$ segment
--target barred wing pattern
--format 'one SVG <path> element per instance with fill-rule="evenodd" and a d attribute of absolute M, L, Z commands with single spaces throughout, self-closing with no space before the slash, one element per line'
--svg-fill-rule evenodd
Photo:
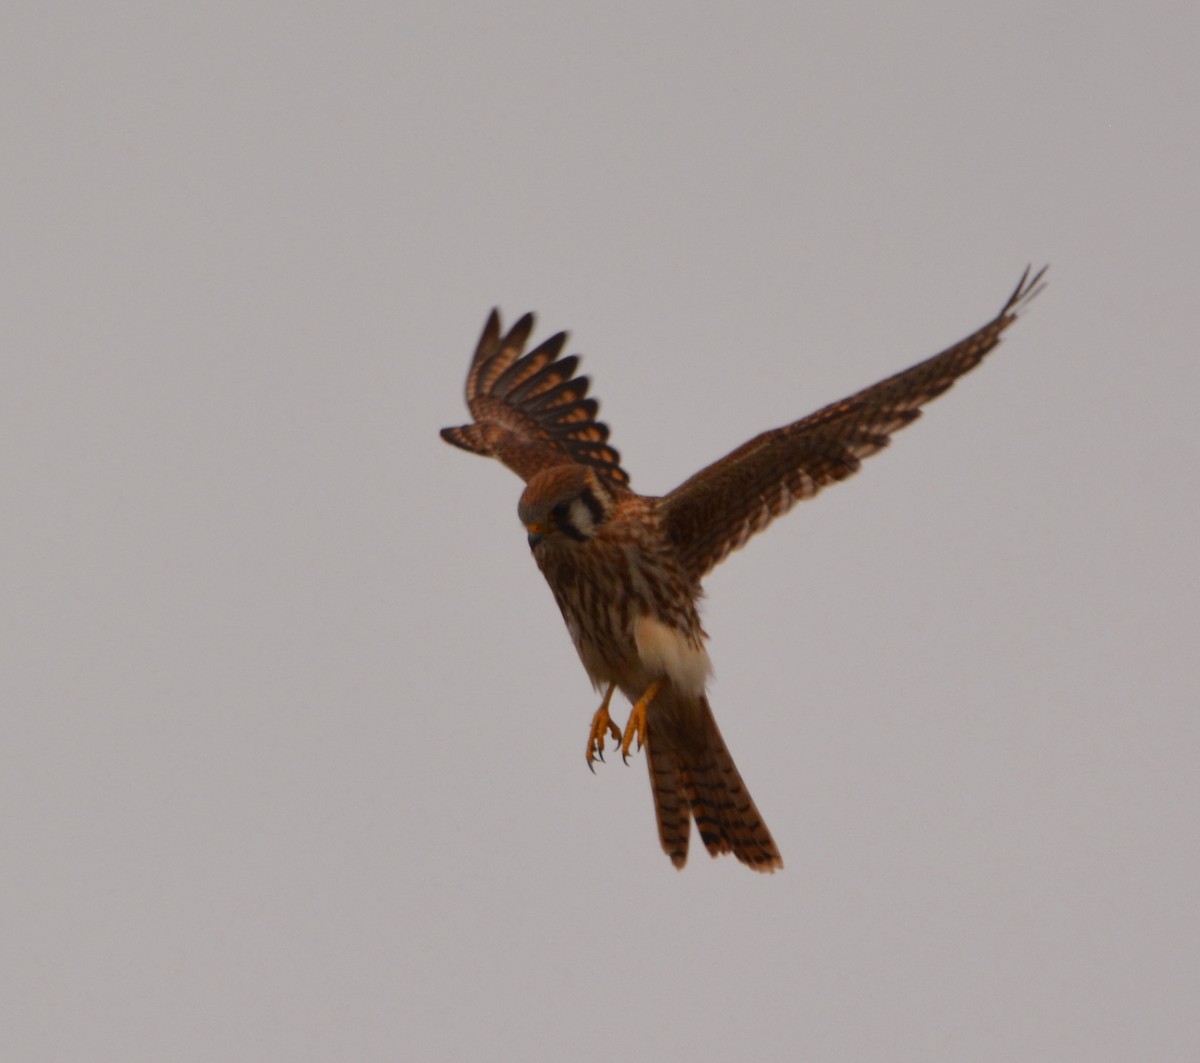
<path fill-rule="evenodd" d="M 920 407 L 949 388 L 957 378 L 977 365 L 998 343 L 1003 332 L 1043 286 L 1044 267 L 1031 277 L 1029 267 L 999 314 L 992 321 L 947 350 L 790 425 L 760 434 L 717 462 L 700 471 L 660 501 L 663 523 L 689 575 L 698 579 L 798 501 L 813 497 L 822 487 L 845 479 L 857 471 L 862 460 L 887 446 L 891 434 L 920 417 Z"/>
<path fill-rule="evenodd" d="M 608 426 L 596 420 L 598 401 L 587 397 L 589 379 L 574 375 L 580 359 L 575 355 L 559 357 L 567 339 L 565 331 L 555 334 L 527 354 L 522 354 L 534 326 L 534 315 L 526 313 L 502 336 L 499 312 L 493 308 L 478 343 L 466 381 L 466 403 L 476 423 L 441 430 L 444 440 L 474 453 L 496 457 L 526 481 L 544 469 L 569 463 L 591 466 L 615 485 L 628 485 L 629 475 L 621 468 L 619 453 L 607 444 Z"/>

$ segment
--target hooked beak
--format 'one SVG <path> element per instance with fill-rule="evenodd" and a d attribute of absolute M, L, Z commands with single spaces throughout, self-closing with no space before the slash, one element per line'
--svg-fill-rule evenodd
<path fill-rule="evenodd" d="M 545 534 L 545 527 L 540 524 L 534 523 L 527 525 L 527 537 L 529 545 L 531 549 L 535 548 L 542 540 Z"/>

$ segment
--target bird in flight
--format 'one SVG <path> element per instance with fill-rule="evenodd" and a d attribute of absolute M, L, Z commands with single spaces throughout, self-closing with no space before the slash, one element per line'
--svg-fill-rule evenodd
<path fill-rule="evenodd" d="M 635 494 L 589 391 L 589 378 L 577 375 L 578 355 L 561 356 L 568 334 L 559 332 L 524 354 L 535 321 L 526 313 L 505 333 L 496 309 L 487 319 L 468 372 L 465 398 L 474 423 L 441 430 L 445 441 L 474 453 L 498 458 L 527 484 L 517 506 L 535 561 L 549 584 L 584 668 L 602 698 L 587 735 L 586 759 L 590 768 L 610 735 L 626 759 L 634 742 L 645 749 L 661 844 L 677 869 L 686 863 L 692 818 L 710 855 L 728 853 L 758 872 L 782 867 L 782 858 L 721 737 L 705 691 L 711 669 L 698 610 L 702 579 L 713 567 L 795 503 L 857 472 L 862 459 L 887 446 L 891 434 L 918 418 L 921 407 L 982 361 L 1043 285 L 1044 268 L 1031 276 L 1028 268 L 999 313 L 979 330 L 933 357 L 789 425 L 762 433 L 660 497 Z M 623 731 L 610 718 L 609 704 L 617 688 L 633 705 Z"/>

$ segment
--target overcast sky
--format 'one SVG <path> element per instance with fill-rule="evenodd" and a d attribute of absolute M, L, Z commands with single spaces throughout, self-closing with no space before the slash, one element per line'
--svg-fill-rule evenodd
<path fill-rule="evenodd" d="M 7 1060 L 511 1060 L 1126 1061 L 1200 1058 L 1199 508 L 1197 478 L 1200 14 L 1195 3 L 684 4 L 239 3 L 9 5 L 1 19 L 0 396 L 0 913 L 3 919 L 0 1056 Z M 955 342 L 997 312 L 1027 263 L 1051 262 L 1050 284 L 993 355 L 850 481 L 797 508 L 708 579 L 705 618 L 716 675 L 710 694 L 726 740 L 786 860 L 783 873 L 762 877 L 698 847 L 682 874 L 659 851 L 643 757 L 586 770 L 584 740 L 597 702 L 516 521 L 517 477 L 440 442 L 437 429 L 464 421 L 462 379 L 488 309 L 539 312 L 538 338 L 568 327 L 637 490 L 660 494 L 757 432 L 794 419 Z"/>

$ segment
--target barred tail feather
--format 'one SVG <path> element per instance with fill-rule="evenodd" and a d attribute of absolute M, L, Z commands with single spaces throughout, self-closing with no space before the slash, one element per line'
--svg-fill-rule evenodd
<path fill-rule="evenodd" d="M 691 819 L 695 819 L 703 843 L 712 856 L 729 852 L 754 870 L 769 872 L 782 867 L 781 857 L 723 741 L 706 697 L 686 699 L 674 691 L 666 691 L 653 702 L 648 717 L 647 758 L 662 847 L 678 869 L 686 864 Z"/>

